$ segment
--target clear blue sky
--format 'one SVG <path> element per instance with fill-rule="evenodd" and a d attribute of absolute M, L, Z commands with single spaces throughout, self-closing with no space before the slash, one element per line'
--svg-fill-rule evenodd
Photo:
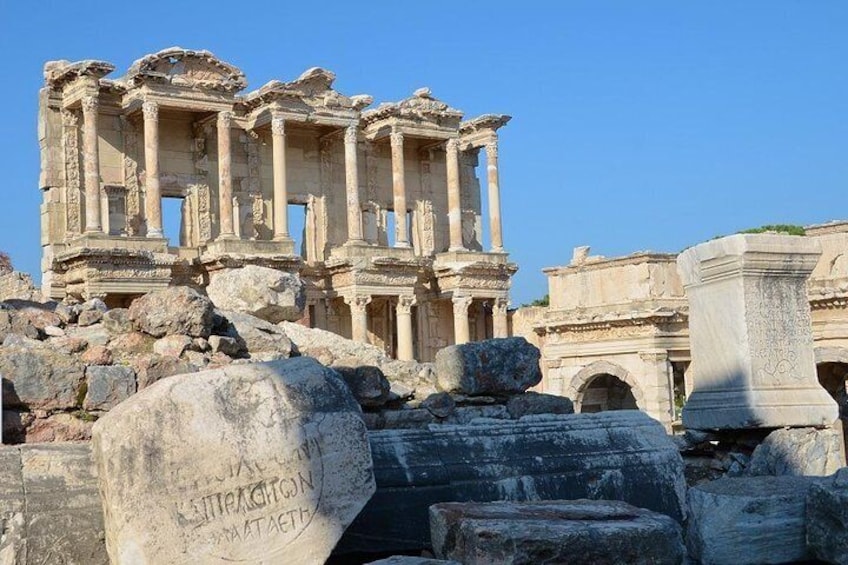
<path fill-rule="evenodd" d="M 3 209 L 0 243 L 21 271 L 40 272 L 37 120 L 37 97 L 44 60 L 100 58 L 113 62 L 121 73 L 135 58 L 171 45 L 207 49 L 244 70 L 253 89 L 274 78 L 290 80 L 310 66 L 323 66 L 337 73 L 336 87 L 346 94 L 369 93 L 379 102 L 401 99 L 422 85 L 470 117 L 487 112 L 509 113 L 515 118 L 502 132 L 500 158 L 505 244 L 520 267 L 513 286 L 513 305 L 523 303 L 548 292 L 540 268 L 568 263 L 573 246 L 590 244 L 594 253 L 613 256 L 641 250 L 676 251 L 710 237 L 768 223 L 810 224 L 848 217 L 848 1 L 682 2 L 678 1 L 416 2 L 258 2 L 47 2 L 0 0 L 0 109 L 0 163 Z"/>

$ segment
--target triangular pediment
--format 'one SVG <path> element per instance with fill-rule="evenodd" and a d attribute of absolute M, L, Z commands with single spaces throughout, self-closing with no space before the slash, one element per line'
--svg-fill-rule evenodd
<path fill-rule="evenodd" d="M 198 51 L 172 47 L 144 57 L 136 61 L 130 68 L 125 78 L 129 83 L 137 85 L 148 82 L 163 83 L 185 88 L 215 90 L 230 92 L 237 92 L 245 88 L 247 84 L 245 76 L 238 68 L 215 57 L 211 52 L 203 50 Z"/>

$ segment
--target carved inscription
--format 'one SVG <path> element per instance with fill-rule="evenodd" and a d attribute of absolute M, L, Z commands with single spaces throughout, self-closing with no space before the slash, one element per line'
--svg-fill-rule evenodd
<path fill-rule="evenodd" d="M 757 376 L 764 382 L 771 381 L 776 384 L 796 380 L 803 380 L 804 376 L 803 368 L 799 368 L 799 350 L 810 337 L 807 331 L 811 323 L 810 316 L 803 291 L 797 292 L 784 281 L 774 281 L 766 279 L 755 285 L 754 294 L 745 302 L 748 315 L 748 335 Z"/>

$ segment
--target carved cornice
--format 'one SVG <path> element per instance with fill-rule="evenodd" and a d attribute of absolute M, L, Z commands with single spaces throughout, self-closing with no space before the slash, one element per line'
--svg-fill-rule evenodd
<path fill-rule="evenodd" d="M 65 60 L 49 61 L 44 66 L 44 76 L 46 85 L 53 89 L 60 89 L 71 82 L 81 77 L 88 77 L 96 81 L 112 72 L 116 68 L 112 64 L 105 61 L 91 60 L 87 60 L 72 62 Z"/>
<path fill-rule="evenodd" d="M 494 132 L 508 123 L 512 119 L 511 116 L 502 114 L 485 114 L 475 118 L 461 122 L 459 130 L 461 134 L 468 134 L 481 131 L 489 131 Z"/>

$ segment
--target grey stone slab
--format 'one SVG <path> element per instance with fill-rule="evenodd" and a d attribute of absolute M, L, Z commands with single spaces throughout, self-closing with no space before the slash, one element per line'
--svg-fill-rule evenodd
<path fill-rule="evenodd" d="M 808 549 L 815 558 L 840 565 L 848 565 L 848 468 L 841 470 L 831 479 L 814 484 L 809 489 L 806 502 L 806 518 L 807 522 L 806 539 Z"/>

